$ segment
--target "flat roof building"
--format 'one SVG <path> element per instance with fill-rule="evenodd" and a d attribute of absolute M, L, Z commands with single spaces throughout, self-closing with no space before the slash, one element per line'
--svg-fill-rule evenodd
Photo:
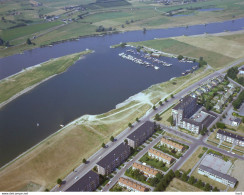
<path fill-rule="evenodd" d="M 132 169 L 138 169 L 143 172 L 145 176 L 150 177 L 155 177 L 157 173 L 159 173 L 158 171 L 144 165 L 137 163 L 133 163 Z"/>
<path fill-rule="evenodd" d="M 128 145 L 134 148 L 138 147 L 140 145 L 153 134 L 154 130 L 154 123 L 149 121 L 147 121 L 143 124 L 127 137 L 128 143 Z"/>
<path fill-rule="evenodd" d="M 96 173 L 92 171 L 89 171 L 89 172 L 79 179 L 79 180 L 66 190 L 66 191 L 71 192 L 86 191 L 90 192 L 96 190 L 96 189 L 99 185 L 99 175 Z"/>
<path fill-rule="evenodd" d="M 243 137 L 239 135 L 235 134 L 225 131 L 219 129 L 217 132 L 216 137 L 216 138 L 221 140 L 224 141 L 231 143 L 235 145 L 240 145 L 238 146 L 244 147 L 244 137 Z"/>
<path fill-rule="evenodd" d="M 118 146 L 97 163 L 98 169 L 98 173 L 102 175 L 108 175 L 117 167 L 129 157 L 130 153 L 130 147 L 129 145 L 125 143 L 122 143 Z"/>
<path fill-rule="evenodd" d="M 233 177 L 229 176 L 231 175 L 224 174 L 209 167 L 202 165 L 200 165 L 198 169 L 198 173 L 202 175 L 204 175 L 212 179 L 225 185 L 227 185 L 233 188 L 234 188 L 237 182 L 237 180 Z"/>

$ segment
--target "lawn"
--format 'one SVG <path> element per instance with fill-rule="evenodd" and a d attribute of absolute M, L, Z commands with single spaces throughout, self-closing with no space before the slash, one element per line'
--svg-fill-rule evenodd
<path fill-rule="evenodd" d="M 168 187 L 167 187 L 165 191 L 168 192 L 202 192 L 202 190 L 181 180 L 176 178 L 174 178 L 170 183 Z"/>
<path fill-rule="evenodd" d="M 23 90 L 36 84 L 42 81 L 47 78 L 57 74 L 59 74 L 65 71 L 72 65 L 82 56 L 91 52 L 91 50 L 73 54 L 50 60 L 50 61 L 46 62 L 39 66 L 33 67 L 35 68 L 30 68 L 16 75 L 3 80 L 0 83 L 0 103 L 5 101 L 12 97 Z"/>
<path fill-rule="evenodd" d="M 153 147 L 156 149 L 163 152 L 164 153 L 168 154 L 178 159 L 183 155 L 179 152 L 172 153 L 174 152 L 171 151 L 173 150 L 165 146 L 159 144 L 161 143 L 159 142 Z"/>
<path fill-rule="evenodd" d="M 176 138 L 175 139 L 189 143 L 193 143 L 190 141 L 185 139 L 170 133 L 166 132 L 165 133 L 165 134 L 163 135 L 168 136 L 172 138 Z"/>
<path fill-rule="evenodd" d="M 147 155 L 149 154 L 147 153 L 138 161 L 143 162 L 144 162 L 149 165 L 157 169 L 161 170 L 165 172 L 170 168 L 167 166 L 170 166 L 166 164 L 161 161 L 151 158 Z"/>
<path fill-rule="evenodd" d="M 203 150 L 203 147 L 198 147 L 198 148 L 191 156 L 183 165 L 180 169 L 181 171 L 186 172 L 190 169 L 192 169 L 196 163 L 200 160 L 199 155 L 200 155 L 206 152 L 206 151 Z"/>

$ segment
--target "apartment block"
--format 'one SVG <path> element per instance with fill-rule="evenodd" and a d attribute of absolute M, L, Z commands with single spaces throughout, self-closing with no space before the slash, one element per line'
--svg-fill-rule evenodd
<path fill-rule="evenodd" d="M 97 163 L 98 171 L 99 174 L 104 175 L 108 175 L 112 172 L 113 172 L 115 168 L 119 166 L 129 157 L 130 153 L 130 147 L 129 145 L 125 143 L 122 143 L 118 146 Z"/>
<path fill-rule="evenodd" d="M 132 133 L 127 137 L 128 143 L 128 145 L 134 148 L 138 147 L 140 145 L 151 136 L 154 132 L 154 123 L 149 121 L 146 121 L 145 123 L 138 128 Z"/>
<path fill-rule="evenodd" d="M 229 142 L 229 143 L 243 147 L 244 147 L 244 137 L 241 136 L 236 134 L 231 133 L 226 131 L 220 130 L 218 130 L 216 136 L 216 138 L 221 140 L 224 141 Z"/>
<path fill-rule="evenodd" d="M 69 188 L 65 191 L 71 192 L 82 191 L 89 191 L 87 192 L 95 191 L 96 189 L 99 185 L 99 175 L 96 173 L 92 171 L 90 171 L 86 174 L 75 183 Z"/>
<path fill-rule="evenodd" d="M 237 182 L 237 180 L 229 175 L 225 174 L 224 174 L 209 167 L 202 165 L 200 165 L 198 169 L 198 173 L 202 175 L 204 175 L 210 178 L 211 179 L 212 179 L 223 184 L 231 187 L 234 188 Z"/>

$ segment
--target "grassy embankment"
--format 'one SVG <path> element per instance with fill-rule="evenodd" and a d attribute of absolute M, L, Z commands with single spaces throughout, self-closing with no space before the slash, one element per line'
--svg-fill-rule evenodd
<path fill-rule="evenodd" d="M 78 60 L 82 56 L 92 52 L 91 50 L 87 50 L 82 52 L 69 55 L 50 60 L 44 63 L 43 63 L 39 66 L 27 69 L 20 73 L 5 79 L 0 82 L 0 103 L 4 102 L 5 101 L 29 87 L 30 87 L 54 75 L 59 74 L 65 71 Z"/>
<path fill-rule="evenodd" d="M 62 8 L 68 4 L 64 1 L 54 1 L 50 2 L 41 0 L 42 6 L 32 7 L 29 1 L 25 0 L 25 3 L 21 3 L 17 1 L 9 2 L 3 5 L 0 9 L 0 14 L 5 17 L 5 21 L 0 20 L 0 25 L 3 31 L 0 31 L 0 37 L 5 37 L 6 41 L 10 41 L 10 44 L 15 46 L 5 49 L 4 47 L 0 47 L 0 57 L 11 55 L 22 52 L 25 50 L 59 41 L 66 40 L 83 36 L 89 36 L 103 33 L 104 32 L 96 33 L 96 28 L 101 25 L 107 28 L 117 29 L 110 32 L 118 31 L 141 30 L 144 28 L 150 29 L 157 28 L 167 28 L 175 26 L 201 24 L 226 20 L 233 19 L 233 15 L 237 18 L 244 17 L 244 5 L 241 0 L 233 0 L 230 4 L 230 0 L 215 0 L 190 4 L 186 5 L 168 6 L 147 2 L 129 1 L 129 4 L 114 3 L 110 5 L 88 6 L 86 11 L 66 11 Z M 176 10 L 180 8 L 188 9 L 191 8 L 208 8 L 210 7 L 223 8 L 223 10 L 206 12 L 202 12 L 194 10 L 194 15 L 191 15 L 182 17 L 173 17 L 165 16 L 166 12 Z M 51 22 L 51 24 L 43 23 L 45 19 L 38 17 L 41 15 L 59 15 L 60 17 L 57 22 Z M 59 26 L 61 19 L 75 19 L 75 22 L 70 22 L 61 27 L 57 30 L 53 29 L 53 26 Z M 25 42 L 27 37 L 31 38 L 35 35 L 43 35 L 32 41 L 37 45 L 26 45 Z M 93 0 L 89 0 L 82 2 L 76 0 L 72 0 L 72 5 L 78 5 L 82 4 L 87 5 L 94 2 Z M 26 21 L 27 26 L 10 29 L 7 28 L 23 23 L 23 20 Z M 21 14 L 12 15 L 7 12 L 14 9 L 18 10 Z M 82 18 L 77 16 L 86 12 L 90 13 Z M 18 31 L 22 32 L 18 36 L 10 32 L 14 31 L 18 32 Z M 16 45 L 23 43 L 21 46 Z"/>
<path fill-rule="evenodd" d="M 175 178 L 170 182 L 170 183 L 168 187 L 166 188 L 166 192 L 202 192 L 202 190 L 194 186 L 182 181 L 182 180 Z"/>

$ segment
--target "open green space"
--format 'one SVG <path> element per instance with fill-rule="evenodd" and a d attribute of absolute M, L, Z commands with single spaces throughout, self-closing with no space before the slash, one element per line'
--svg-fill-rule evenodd
<path fill-rule="evenodd" d="M 148 156 L 148 153 L 147 153 L 138 161 L 143 162 L 144 162 L 149 165 L 157 169 L 161 170 L 165 172 L 169 169 L 169 164 L 168 166 L 165 162 L 164 164 L 163 162 L 156 159 L 154 159 Z"/>
<path fill-rule="evenodd" d="M 178 159 L 182 156 L 181 152 L 177 152 L 175 149 L 171 149 L 166 146 L 160 144 L 160 142 L 158 143 L 153 147 L 156 149 L 163 152 L 164 153 L 166 153 Z"/>
<path fill-rule="evenodd" d="M 36 84 L 42 81 L 47 78 L 57 74 L 59 74 L 65 71 L 78 60 L 82 56 L 91 52 L 91 50 L 87 50 L 89 51 L 84 51 L 82 52 L 69 55 L 54 59 L 44 63 L 39 66 L 33 67 L 23 71 L 16 75 L 9 77 L 5 79 L 0 82 L 0 103 L 1 103 L 7 100 L 17 94 L 23 90 Z"/>

